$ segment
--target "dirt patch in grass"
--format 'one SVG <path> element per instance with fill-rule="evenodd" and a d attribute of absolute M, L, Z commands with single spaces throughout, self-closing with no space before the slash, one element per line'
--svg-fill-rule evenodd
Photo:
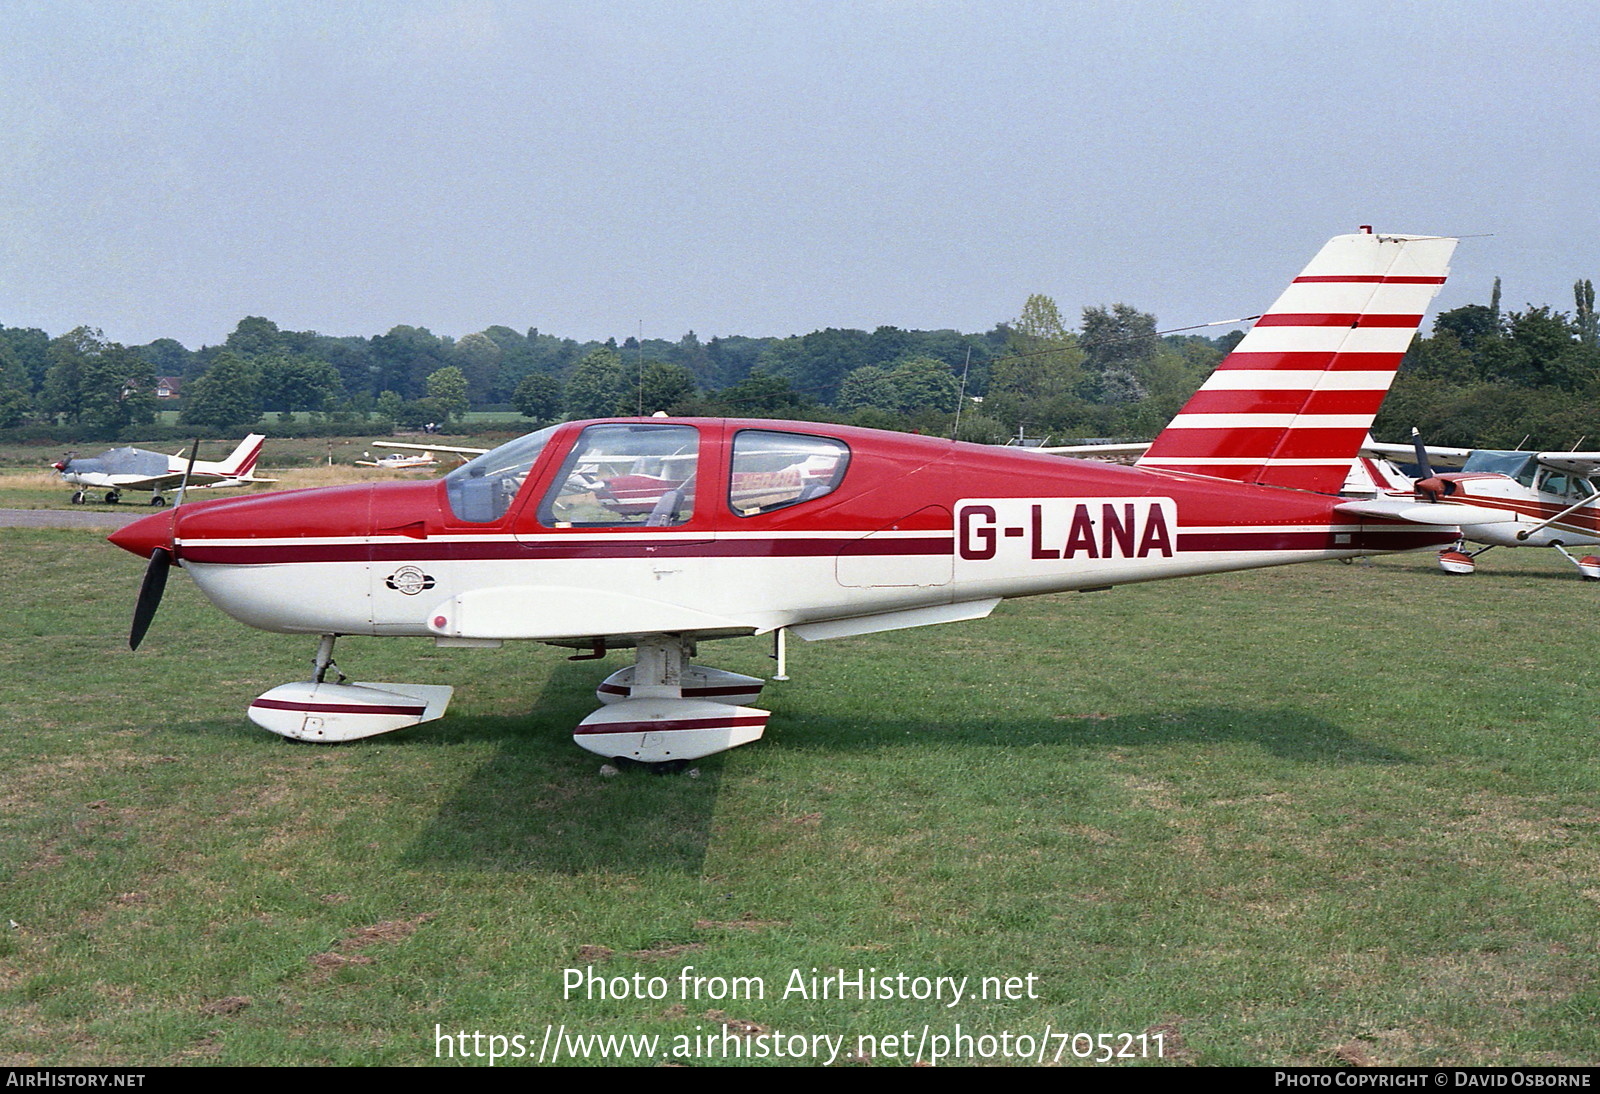
<path fill-rule="evenodd" d="M 209 1002 L 200 1007 L 200 1013 L 210 1016 L 230 1016 L 238 1013 L 249 1007 L 253 1001 L 251 997 L 245 996 L 229 996 Z"/>
<path fill-rule="evenodd" d="M 376 944 L 400 942 L 411 936 L 420 926 L 436 917 L 436 913 L 426 913 L 410 920 L 394 920 L 381 922 L 368 927 L 361 928 L 351 934 L 340 944 L 339 949 L 348 951 L 361 949 Z"/>
<path fill-rule="evenodd" d="M 1151 1037 L 1160 1036 L 1162 1059 L 1182 1064 L 1193 1064 L 1196 1059 L 1196 1053 L 1188 1046 L 1180 1028 L 1185 1020 L 1174 1016 L 1144 1030 L 1145 1034 Z"/>
<path fill-rule="evenodd" d="M 729 921 L 696 920 L 695 929 L 743 930 L 762 930 L 774 927 L 787 926 L 789 921 L 777 920 L 760 920 L 751 914 L 747 913 L 737 919 Z"/>
<path fill-rule="evenodd" d="M 308 960 L 316 971 L 315 979 L 325 979 L 345 966 L 376 964 L 376 958 L 359 952 L 370 947 L 398 943 L 410 937 L 419 927 L 436 917 L 436 913 L 425 913 L 412 919 L 390 920 L 353 930 L 331 950 L 312 955 Z"/>
<path fill-rule="evenodd" d="M 643 960 L 665 960 L 674 958 L 687 953 L 697 952 L 706 948 L 705 943 L 690 943 L 632 951 L 631 956 Z"/>
<path fill-rule="evenodd" d="M 749 1020 L 729 1017 L 725 1012 L 718 1010 L 710 1010 L 704 1013 L 703 1018 L 720 1024 L 725 1028 L 737 1034 L 747 1037 L 752 1037 L 758 1034 L 769 1032 L 768 1027 Z"/>

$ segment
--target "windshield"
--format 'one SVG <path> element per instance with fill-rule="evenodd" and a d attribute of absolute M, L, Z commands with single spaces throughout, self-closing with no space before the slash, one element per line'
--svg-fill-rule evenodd
<path fill-rule="evenodd" d="M 456 518 L 467 522 L 486 523 L 496 521 L 504 516 L 545 446 L 559 427 L 552 426 L 509 442 L 462 465 L 445 475 L 449 504 Z"/>

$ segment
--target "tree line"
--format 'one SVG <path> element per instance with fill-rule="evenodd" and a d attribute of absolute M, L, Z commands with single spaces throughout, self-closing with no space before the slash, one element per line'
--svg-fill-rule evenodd
<path fill-rule="evenodd" d="M 586 417 L 649 414 L 802 418 L 950 435 L 991 443 L 1011 437 L 1143 439 L 1158 433 L 1244 333 L 1218 337 L 1160 333 L 1155 316 L 1123 303 L 1085 308 L 1071 327 L 1052 298 L 1037 293 L 1011 318 L 984 332 L 826 329 L 799 336 L 658 339 L 584 342 L 496 325 L 456 340 L 406 325 L 369 338 L 283 330 L 266 317 L 246 317 L 220 345 L 190 351 L 172 338 L 126 347 L 85 326 L 53 337 L 38 329 L 0 327 L 0 428 L 35 422 L 75 426 L 110 439 L 155 420 L 157 376 L 178 380 L 183 425 L 235 433 L 276 412 L 286 421 L 300 412 L 362 431 L 457 421 L 470 409 L 514 409 L 534 424 Z M 1591 282 L 1577 282 L 1571 314 L 1543 305 L 1502 313 L 1498 280 L 1490 301 L 1441 312 L 1428 336 L 1415 339 L 1377 423 L 1380 436 L 1401 437 L 1415 423 L 1431 443 L 1484 447 L 1565 447 L 1596 427 L 1587 418 L 1600 395 L 1600 337 Z"/>

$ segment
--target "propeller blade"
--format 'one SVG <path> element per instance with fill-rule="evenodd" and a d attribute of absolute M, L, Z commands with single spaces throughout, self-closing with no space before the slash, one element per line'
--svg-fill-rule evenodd
<path fill-rule="evenodd" d="M 1427 454 L 1425 445 L 1418 429 L 1412 428 L 1412 438 L 1419 472 L 1418 479 L 1428 479 L 1433 477 L 1433 472 Z"/>
<path fill-rule="evenodd" d="M 187 463 L 177 493 L 177 500 L 176 504 L 180 505 L 187 501 L 186 491 L 195 465 L 201 438 L 196 437 L 188 457 Z M 176 517 L 174 513 L 174 536 L 176 533 Z"/>
<path fill-rule="evenodd" d="M 171 552 L 163 548 L 156 548 L 151 554 L 135 607 L 129 641 L 130 649 L 137 650 L 145 635 L 162 598 L 172 560 Z"/>

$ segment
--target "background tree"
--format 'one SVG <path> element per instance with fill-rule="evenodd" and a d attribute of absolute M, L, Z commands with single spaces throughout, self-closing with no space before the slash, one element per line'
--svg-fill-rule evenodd
<path fill-rule="evenodd" d="M 1154 358 L 1160 347 L 1155 316 L 1138 310 L 1124 303 L 1116 303 L 1109 307 L 1087 307 L 1083 309 L 1082 334 L 1079 343 L 1085 354 L 1085 363 L 1091 377 L 1091 387 L 1086 394 L 1096 402 L 1115 405 L 1137 401 L 1145 397 L 1145 391 L 1138 378 L 1139 369 Z"/>
<path fill-rule="evenodd" d="M 714 412 L 743 417 L 803 417 L 812 404 L 785 379 L 756 369 L 741 381 L 717 393 L 710 402 Z"/>
<path fill-rule="evenodd" d="M 560 381 L 556 377 L 540 373 L 531 373 L 523 378 L 513 393 L 512 402 L 518 412 L 540 424 L 552 422 L 560 417 L 563 404 L 563 389 Z"/>
<path fill-rule="evenodd" d="M 466 378 L 468 397 L 471 403 L 481 404 L 489 401 L 496 387 L 499 371 L 505 354 L 499 344 L 484 331 L 463 336 L 454 346 L 454 356 L 457 366 Z"/>
<path fill-rule="evenodd" d="M 1600 320 L 1595 313 L 1595 291 L 1591 280 L 1585 279 L 1576 282 L 1574 288 L 1576 306 L 1574 322 L 1580 342 L 1587 346 L 1594 346 L 1600 343 Z"/>
<path fill-rule="evenodd" d="M 156 407 L 155 377 L 149 363 L 119 344 L 106 341 L 99 330 L 81 326 L 50 341 L 48 351 L 51 363 L 45 379 L 43 398 L 48 413 L 64 415 L 67 421 L 87 423 L 110 435 L 130 424 L 153 422 Z"/>
<path fill-rule="evenodd" d="M 1073 393 L 1085 378 L 1084 357 L 1075 337 L 1065 327 L 1055 301 L 1044 294 L 1030 294 L 1019 317 L 1007 327 L 1008 336 L 1004 355 L 991 361 L 989 382 L 984 405 L 985 414 L 1006 424 L 1007 430 L 1024 429 L 1044 430 L 1061 428 L 1081 414 L 1084 402 Z"/>
<path fill-rule="evenodd" d="M 448 366 L 431 373 L 426 380 L 427 398 L 437 401 L 444 411 L 444 417 L 439 420 L 462 419 L 470 406 L 468 379 L 459 367 Z"/>
<path fill-rule="evenodd" d="M 385 390 L 376 398 L 374 405 L 374 412 L 382 419 L 386 420 L 392 426 L 398 423 L 403 413 L 404 401 L 400 395 L 393 391 Z"/>
<path fill-rule="evenodd" d="M 639 391 L 634 408 L 646 416 L 661 410 L 673 414 L 696 396 L 696 384 L 693 372 L 685 365 L 652 360 L 645 365 L 639 381 Z"/>
<path fill-rule="evenodd" d="M 614 349 L 602 347 L 588 354 L 573 370 L 565 385 L 565 409 L 568 416 L 574 418 L 606 417 L 616 414 L 627 391 L 627 379 L 622 360 Z"/>
<path fill-rule="evenodd" d="M 281 353 L 272 353 L 254 361 L 258 405 L 265 409 L 277 409 L 283 420 L 291 420 L 295 410 L 319 412 L 333 404 L 342 395 L 342 383 L 337 371 L 329 362 Z"/>
<path fill-rule="evenodd" d="M 256 391 L 257 377 L 254 369 L 237 354 L 226 351 L 219 355 L 208 371 L 187 384 L 180 421 L 184 424 L 199 425 L 224 433 L 256 423 L 261 416 L 261 405 Z"/>

